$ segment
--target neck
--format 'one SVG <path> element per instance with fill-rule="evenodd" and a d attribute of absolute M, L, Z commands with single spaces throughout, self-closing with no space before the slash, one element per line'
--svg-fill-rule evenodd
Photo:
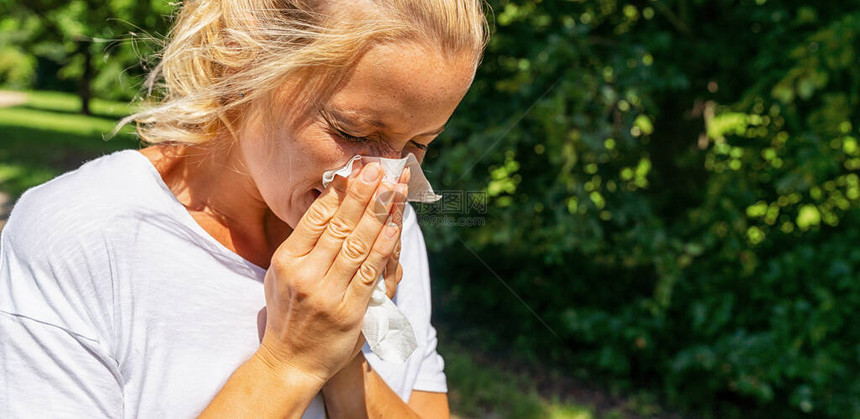
<path fill-rule="evenodd" d="M 214 143 L 201 146 L 158 145 L 141 150 L 153 163 L 172 192 L 199 225 L 224 246 L 256 265 L 267 268 L 275 250 L 289 235 L 292 229 L 271 212 L 261 197 L 251 177 L 242 170 L 242 159 L 238 148 Z"/>

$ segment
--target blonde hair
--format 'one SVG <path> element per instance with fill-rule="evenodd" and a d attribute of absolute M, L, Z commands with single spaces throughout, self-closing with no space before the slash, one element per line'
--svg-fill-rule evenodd
<path fill-rule="evenodd" d="M 290 77 L 331 81 L 354 65 L 368 47 L 376 43 L 403 40 L 424 41 L 438 47 L 445 54 L 472 53 L 477 67 L 488 38 L 488 29 L 482 0 L 363 0 L 359 1 L 281 0 L 191 0 L 182 5 L 158 64 L 150 74 L 145 85 L 149 102 L 142 110 L 124 119 L 120 124 L 136 121 L 139 137 L 146 143 L 202 144 L 225 132 L 234 138 L 237 123 L 253 101 L 276 92 Z"/>

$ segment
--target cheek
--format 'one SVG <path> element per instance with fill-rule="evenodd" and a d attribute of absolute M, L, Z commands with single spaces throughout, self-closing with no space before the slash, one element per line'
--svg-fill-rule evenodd
<path fill-rule="evenodd" d="M 284 219 L 289 207 L 289 191 L 294 189 L 300 179 L 298 174 L 302 172 L 302 160 L 295 158 L 296 153 L 291 152 L 293 145 L 274 136 L 270 139 L 263 134 L 246 136 L 240 141 L 240 146 L 243 157 L 245 169 L 264 204 L 270 208 L 279 218 Z"/>
<path fill-rule="evenodd" d="M 276 216 L 294 228 L 304 213 L 318 196 L 314 189 L 321 187 L 322 173 L 345 163 L 353 155 L 351 151 L 341 147 L 325 132 L 310 127 L 293 135 L 271 135 L 269 139 L 261 141 L 252 140 L 242 144 L 242 151 L 245 156 L 247 169 L 263 201 Z"/>

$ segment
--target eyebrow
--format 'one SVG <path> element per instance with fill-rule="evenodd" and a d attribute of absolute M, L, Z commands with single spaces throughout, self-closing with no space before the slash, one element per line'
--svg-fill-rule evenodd
<path fill-rule="evenodd" d="M 366 119 L 359 117 L 356 120 L 345 116 L 342 111 L 330 106 L 319 106 L 320 111 L 325 119 L 336 128 L 340 129 L 339 123 L 340 125 L 342 123 L 349 126 L 355 126 L 356 123 L 368 125 L 384 130 L 388 127 L 384 122 L 374 119 Z M 446 128 L 445 125 L 431 131 L 415 135 L 414 137 L 419 137 L 437 135 L 443 132 Z"/>

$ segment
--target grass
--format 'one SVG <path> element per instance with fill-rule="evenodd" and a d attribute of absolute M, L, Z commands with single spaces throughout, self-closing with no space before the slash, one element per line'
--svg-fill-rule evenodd
<path fill-rule="evenodd" d="M 503 366 L 493 367 L 477 361 L 475 354 L 457 343 L 450 342 L 440 345 L 439 351 L 446 361 L 445 371 L 448 379 L 449 401 L 455 415 L 461 417 L 480 417 L 528 419 L 532 418 L 567 419 L 590 419 L 598 417 L 591 406 L 558 400 L 549 399 L 539 394 L 531 377 L 524 374 L 505 370 Z"/>
<path fill-rule="evenodd" d="M 29 92 L 27 102 L 17 106 L 0 109 L 0 190 L 16 198 L 28 188 L 46 181 L 62 173 L 75 168 L 87 160 L 121 149 L 138 147 L 131 128 L 125 128 L 114 138 L 106 140 L 119 119 L 130 112 L 129 107 L 122 103 L 95 99 L 92 103 L 93 117 L 78 114 L 79 100 L 73 95 L 55 92 Z"/>
<path fill-rule="evenodd" d="M 448 394 L 453 416 L 464 418 L 518 418 L 582 419 L 601 418 L 610 419 L 639 418 L 680 419 L 680 415 L 675 412 L 665 410 L 654 393 L 644 390 L 622 391 L 618 389 L 612 390 L 592 381 L 572 377 L 551 365 L 533 359 L 525 361 L 513 352 L 499 352 L 486 345 L 486 332 L 476 329 L 454 331 L 446 324 L 437 324 L 438 330 L 444 338 L 439 341 L 439 351 L 445 360 L 445 371 L 448 381 Z"/>

